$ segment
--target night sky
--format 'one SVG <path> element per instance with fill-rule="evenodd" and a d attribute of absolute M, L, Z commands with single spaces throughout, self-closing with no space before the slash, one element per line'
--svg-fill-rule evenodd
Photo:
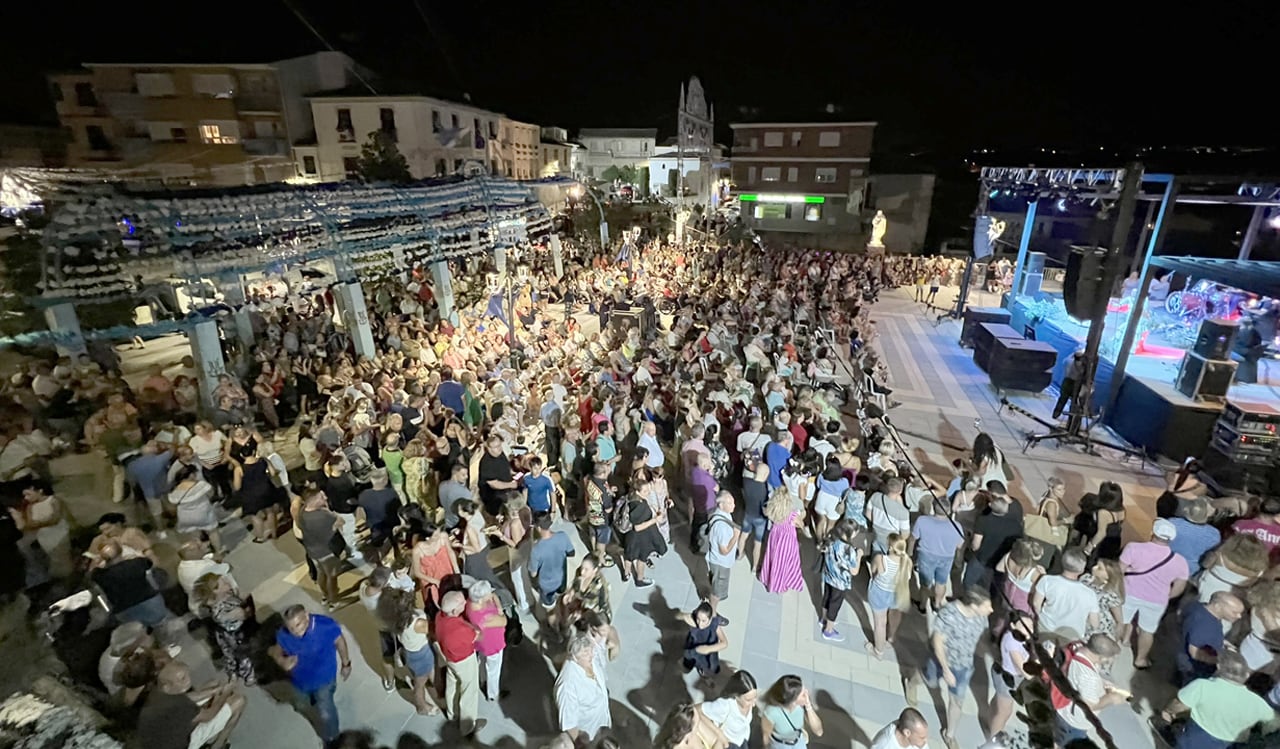
<path fill-rule="evenodd" d="M 6 38 L 0 53 L 7 91 L 0 99 L 0 122 L 53 122 L 42 73 L 85 62 L 268 61 L 325 48 L 290 9 L 296 8 L 330 44 L 384 75 L 415 81 L 426 92 L 469 91 L 474 102 L 541 125 L 655 127 L 671 133 L 680 82 L 696 73 L 716 106 L 722 140 L 739 107 L 756 107 L 762 115 L 799 119 L 831 102 L 852 119 L 877 119 L 879 149 L 967 151 L 972 148 L 1052 145 L 1277 144 L 1280 130 L 1266 113 L 1279 93 L 1273 49 L 1279 11 L 1262 3 L 1214 3 L 1212 14 L 1171 11 L 1167 3 L 1149 16 L 1100 15 L 1099 5 L 1063 3 L 964 3 L 964 10 L 929 11 L 930 4 L 731 0 L 727 2 L 491 2 L 423 0 L 265 0 L 255 3 L 6 3 Z"/>

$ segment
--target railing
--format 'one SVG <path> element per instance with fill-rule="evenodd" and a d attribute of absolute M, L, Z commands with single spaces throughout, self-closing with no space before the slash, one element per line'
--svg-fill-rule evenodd
<path fill-rule="evenodd" d="M 281 138 L 247 138 L 242 141 L 244 149 L 247 153 L 254 155 L 267 156 L 278 155 L 282 156 L 288 154 L 288 148 L 285 140 Z"/>

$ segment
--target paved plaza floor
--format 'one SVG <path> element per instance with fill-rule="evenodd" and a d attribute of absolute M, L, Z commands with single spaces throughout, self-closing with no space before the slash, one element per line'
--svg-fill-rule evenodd
<path fill-rule="evenodd" d="M 1130 508 L 1128 535 L 1133 538 L 1148 532 L 1161 480 L 1157 469 L 1044 444 L 1022 455 L 1023 432 L 1039 429 L 1032 421 L 999 406 L 999 398 L 958 341 L 960 326 L 955 320 L 939 323 L 902 290 L 886 292 L 873 311 L 899 407 L 891 413 L 915 463 L 936 479 L 946 481 L 948 464 L 971 444 L 980 424 L 1006 453 L 1018 473 L 1013 489 L 1022 497 L 1039 495 L 1051 474 L 1065 479 L 1070 499 L 1095 489 L 1103 478 L 1121 482 Z M 821 595 L 814 548 L 802 542 L 807 589 L 782 595 L 767 594 L 744 560 L 733 570 L 729 598 L 721 605 L 731 646 L 721 655 L 728 666 L 750 670 L 763 686 L 787 672 L 801 676 L 813 694 L 827 731 L 809 746 L 839 748 L 862 746 L 905 706 L 902 677 L 919 666 L 927 650 L 925 616 L 908 612 L 894 650 L 878 662 L 863 651 L 871 616 L 860 593 L 852 594 L 837 624 L 848 640 L 837 644 L 822 640 L 816 614 Z M 714 697 L 679 665 L 685 631 L 674 617 L 699 603 L 705 565 L 688 551 L 686 526 L 672 529 L 682 542 L 649 573 L 658 584 L 644 591 L 621 582 L 616 569 L 606 570 L 623 651 L 607 672 L 615 725 L 624 747 L 648 747 L 650 734 L 674 704 Z M 402 732 L 414 733 L 431 745 L 467 746 L 441 718 L 416 716 L 407 691 L 385 692 L 379 682 L 377 636 L 371 616 L 357 603 L 334 614 L 350 635 L 355 666 L 349 680 L 338 685 L 337 703 L 344 728 L 367 727 L 380 742 L 393 745 Z M 503 685 L 511 695 L 498 703 L 482 703 L 480 716 L 488 721 L 473 746 L 534 747 L 554 734 L 555 713 L 551 693 L 562 647 L 531 618 L 525 620 L 528 639 L 506 655 Z M 228 558 L 242 588 L 252 593 L 264 620 L 295 602 L 320 611 L 318 591 L 307 577 L 300 546 L 291 536 L 263 545 L 247 542 L 237 522 L 227 540 L 238 545 Z M 287 703 L 288 684 L 277 682 L 250 689 L 247 713 L 232 739 L 232 746 L 288 749 L 319 746 L 319 740 L 304 718 Z M 82 524 L 110 509 L 106 467 L 90 456 L 67 456 L 55 462 L 59 491 Z M 1103 722 L 1125 749 L 1153 747 L 1145 716 L 1170 695 L 1155 668 L 1133 690 L 1140 696 L 1136 708 L 1115 707 L 1103 713 Z M 977 712 L 991 701 L 989 655 L 984 655 L 988 667 L 979 667 L 957 737 L 966 749 L 983 743 Z M 180 354 L 181 337 L 154 342 L 129 360 L 131 371 Z M 196 677 L 212 677 L 213 668 L 205 645 L 187 640 L 183 658 L 197 665 Z M 1020 407 L 1047 418 L 1051 394 L 1010 396 Z M 921 689 L 921 706 L 932 727 L 932 746 L 940 747 L 938 712 Z M 1127 651 L 1116 664 L 1115 679 L 1125 685 L 1133 673 Z M 351 598 L 359 579 L 351 572 L 340 580 Z M 286 455 L 294 451 L 288 434 L 277 446 Z M 577 543 L 580 559 L 585 549 L 572 528 L 565 526 Z M 160 548 L 172 559 L 172 538 Z M 854 585 L 865 589 L 865 572 Z"/>

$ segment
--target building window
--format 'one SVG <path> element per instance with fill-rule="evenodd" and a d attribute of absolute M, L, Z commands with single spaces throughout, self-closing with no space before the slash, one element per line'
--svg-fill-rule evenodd
<path fill-rule="evenodd" d="M 839 131 L 827 131 L 819 133 L 819 141 L 818 145 L 821 147 L 838 147 L 840 144 L 840 135 Z"/>
<path fill-rule="evenodd" d="M 489 121 L 488 126 L 489 138 L 497 138 L 497 123 L 493 121 Z"/>
<path fill-rule="evenodd" d="M 798 182 L 798 167 L 789 167 L 788 170 L 787 182 Z"/>
<path fill-rule="evenodd" d="M 748 174 L 747 183 L 752 184 L 756 183 L 757 179 L 757 168 L 754 166 L 750 166 L 748 169 Z"/>
<path fill-rule="evenodd" d="M 217 98 L 231 98 L 235 91 L 235 82 L 230 74 L 197 74 L 192 76 L 192 87 L 195 94 Z"/>
<path fill-rule="evenodd" d="M 443 128 L 440 112 L 437 110 L 431 110 L 432 133 L 439 133 Z"/>
<path fill-rule="evenodd" d="M 464 161 L 461 159 L 455 159 L 453 165 L 453 173 L 458 174 L 462 173 L 463 169 Z"/>
<path fill-rule="evenodd" d="M 796 147 L 800 145 L 802 138 L 802 131 L 792 131 L 791 136 L 791 143 L 792 147 Z"/>
<path fill-rule="evenodd" d="M 394 109 L 385 107 L 379 109 L 380 127 L 381 132 L 389 136 L 392 141 L 396 141 L 396 126 Z"/>
<path fill-rule="evenodd" d="M 209 122 L 200 124 L 200 133 L 202 142 L 209 144 L 219 144 L 226 145 L 240 143 L 238 122 L 230 121 Z"/>
<path fill-rule="evenodd" d="M 821 220 L 821 204 L 805 204 L 804 209 L 804 220 L 812 222 L 817 222 Z"/>
<path fill-rule="evenodd" d="M 173 79 L 171 75 L 163 73 L 139 73 L 134 76 L 137 92 L 141 95 L 147 97 L 161 97 L 172 96 L 176 93 Z"/>
<path fill-rule="evenodd" d="M 96 107 L 98 104 L 94 90 L 91 82 L 80 82 L 75 84 L 75 89 L 77 105 L 83 107 Z"/>
<path fill-rule="evenodd" d="M 460 120 L 458 114 L 452 114 L 451 117 L 452 128 L 457 130 L 460 126 Z"/>
<path fill-rule="evenodd" d="M 170 130 L 170 140 L 179 143 L 187 143 L 187 134 L 185 128 L 181 127 L 172 127 Z"/>
<path fill-rule="evenodd" d="M 349 108 L 339 108 L 337 111 L 337 125 L 336 129 L 339 137 L 339 142 L 355 142 L 355 134 L 352 122 L 351 111 Z"/>
<path fill-rule="evenodd" d="M 51 96 L 55 102 L 59 102 L 63 101 L 64 96 L 62 87 L 58 82 L 53 82 L 51 85 Z"/>
<path fill-rule="evenodd" d="M 828 184 L 837 182 L 837 167 L 818 167 L 815 171 L 815 181 L 819 183 L 824 183 Z"/>
<path fill-rule="evenodd" d="M 316 160 L 314 156 L 307 155 L 303 157 L 303 168 L 304 174 L 311 175 L 317 175 L 317 169 Z"/>
<path fill-rule="evenodd" d="M 785 203 L 765 203 L 757 202 L 754 209 L 754 218 L 759 219 L 789 219 L 791 216 L 791 204 Z"/>
<path fill-rule="evenodd" d="M 359 177 L 358 157 L 343 157 L 343 166 L 346 178 L 349 179 L 354 179 Z"/>
<path fill-rule="evenodd" d="M 111 149 L 111 145 L 105 134 L 104 130 L 101 126 L 95 125 L 88 125 L 85 129 L 86 138 L 89 149 L 95 151 L 105 151 Z"/>
<path fill-rule="evenodd" d="M 435 159 L 435 176 L 439 177 L 446 176 L 448 169 L 446 160 L 442 158 Z"/>
<path fill-rule="evenodd" d="M 763 167 L 761 170 L 761 181 L 768 182 L 773 182 L 780 181 L 781 177 L 781 167 Z"/>
<path fill-rule="evenodd" d="M 783 132 L 766 132 L 764 135 L 764 146 L 767 148 L 775 148 L 783 146 Z"/>

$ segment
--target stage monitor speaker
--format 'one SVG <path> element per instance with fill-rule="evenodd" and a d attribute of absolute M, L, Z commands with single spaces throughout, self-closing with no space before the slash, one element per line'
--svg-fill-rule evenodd
<path fill-rule="evenodd" d="M 1009 323 L 1011 319 L 1011 311 L 1001 308 L 986 308 L 967 306 L 963 313 L 963 322 L 960 340 L 961 347 L 973 346 L 974 335 L 979 325 L 984 322 Z"/>
<path fill-rule="evenodd" d="M 608 327 L 619 340 L 625 339 L 627 330 L 633 327 L 638 328 L 642 340 L 645 334 L 644 323 L 644 316 L 640 308 L 626 309 L 616 309 L 610 312 Z"/>
<path fill-rule="evenodd" d="M 1230 358 L 1230 354 L 1238 328 L 1237 322 L 1223 319 L 1204 319 L 1201 324 L 1197 339 L 1192 349 L 1193 352 L 1209 360 L 1226 360 Z"/>
<path fill-rule="evenodd" d="M 1092 320 L 1096 314 L 1102 311 L 1110 296 L 1109 291 L 1105 286 L 1104 268 L 1107 251 L 1099 248 L 1083 247 L 1072 247 L 1067 259 L 1066 272 L 1063 287 L 1064 301 L 1068 314 L 1078 320 L 1087 321 Z"/>
<path fill-rule="evenodd" d="M 1229 360 L 1211 360 L 1193 352 L 1188 352 L 1184 358 L 1173 387 L 1186 396 L 1198 400 L 1224 400 L 1234 377 L 1237 363 Z"/>

